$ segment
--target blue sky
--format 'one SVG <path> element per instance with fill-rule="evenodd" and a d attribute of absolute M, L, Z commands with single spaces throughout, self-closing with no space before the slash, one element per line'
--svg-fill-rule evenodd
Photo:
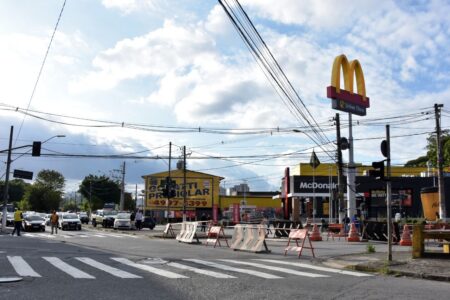
<path fill-rule="evenodd" d="M 176 158 L 181 154 L 179 146 L 185 145 L 192 157 L 221 156 L 227 160 L 189 159 L 187 168 L 223 176 L 227 187 L 247 181 L 253 190 L 278 190 L 284 167 L 308 161 L 314 144 L 304 135 L 292 132 L 245 135 L 200 133 L 168 133 L 117 127 L 99 129 L 98 122 L 47 115 L 52 114 L 95 120 L 162 126 L 238 129 L 283 128 L 301 126 L 290 113 L 268 82 L 217 2 L 212 0 L 173 1 L 139 0 L 68 0 L 30 107 L 34 114 L 60 123 L 46 121 L 12 111 L 11 107 L 27 108 L 36 78 L 64 0 L 2 0 L 0 4 L 0 141 L 2 150 L 6 148 L 11 124 L 15 127 L 16 146 L 60 134 L 67 135 L 62 139 L 54 139 L 45 145 L 45 151 L 73 154 L 120 154 L 144 151 L 141 155 L 168 156 L 168 142 L 174 143 L 173 153 Z M 335 114 L 326 95 L 334 57 L 342 53 L 361 62 L 371 103 L 366 117 L 353 117 L 361 123 L 354 130 L 355 146 L 355 161 L 366 164 L 380 159 L 379 146 L 380 139 L 363 139 L 384 136 L 387 116 L 401 116 L 431 111 L 434 103 L 443 103 L 446 110 L 450 104 L 449 74 L 450 4 L 446 1 L 348 1 L 243 0 L 241 3 L 313 116 L 322 126 L 330 140 L 335 140 L 335 131 L 330 120 Z M 57 169 L 67 178 L 67 190 L 74 190 L 84 176 L 91 174 L 110 174 L 119 168 L 122 160 L 23 157 L 14 162 L 13 167 L 37 172 L 43 168 Z M 414 134 L 433 131 L 435 122 L 432 116 L 391 123 L 392 142 L 393 164 L 400 164 L 424 154 L 426 134 Z M 135 184 L 142 185 L 141 175 L 167 170 L 167 161 L 127 159 L 127 189 L 134 190 Z M 280 157 L 255 163 L 252 158 L 235 158 L 242 155 L 249 156 L 276 155 Z M 331 161 L 326 155 L 316 148 L 320 161 Z M 304 150 L 302 156 L 279 155 Z M 442 125 L 448 127 L 448 115 L 443 114 Z M 60 122 L 88 126 L 69 126 Z"/>

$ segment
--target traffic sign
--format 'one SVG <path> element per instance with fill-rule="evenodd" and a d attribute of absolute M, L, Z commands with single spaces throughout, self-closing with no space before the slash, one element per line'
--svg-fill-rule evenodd
<path fill-rule="evenodd" d="M 33 172 L 21 170 L 14 170 L 13 173 L 13 177 L 16 178 L 27 179 L 32 180 L 33 176 Z"/>

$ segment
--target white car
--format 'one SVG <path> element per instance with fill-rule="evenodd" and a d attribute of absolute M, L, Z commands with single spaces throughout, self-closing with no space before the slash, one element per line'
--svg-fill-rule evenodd
<path fill-rule="evenodd" d="M 58 227 L 64 230 L 68 229 L 81 230 L 81 222 L 76 213 L 64 213 L 59 216 L 58 224 L 59 222 Z"/>
<path fill-rule="evenodd" d="M 132 229 L 132 225 L 130 217 L 131 216 L 130 213 L 118 213 L 116 217 L 115 216 L 114 224 L 113 226 L 114 230 L 119 229 Z"/>

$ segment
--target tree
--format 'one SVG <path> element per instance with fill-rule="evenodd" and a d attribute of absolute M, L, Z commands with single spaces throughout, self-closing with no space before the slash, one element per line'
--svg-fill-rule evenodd
<path fill-rule="evenodd" d="M 8 187 L 9 198 L 8 202 L 13 203 L 17 205 L 18 202 L 22 200 L 25 194 L 26 190 L 30 185 L 30 184 L 21 179 L 14 179 L 10 181 L 9 182 L 9 189 Z M 0 181 L 0 199 L 3 199 L 4 181 Z"/>
<path fill-rule="evenodd" d="M 133 211 L 136 209 L 136 203 L 132 198 L 132 197 L 131 193 L 125 193 L 124 202 L 124 210 Z"/>
<path fill-rule="evenodd" d="M 63 191 L 65 184 L 65 180 L 62 174 L 56 171 L 52 170 L 42 170 L 37 175 L 35 183 L 30 186 L 27 190 L 23 199 L 27 200 L 32 210 L 39 211 L 50 211 L 54 209 L 57 210 L 59 209 L 62 199 Z"/>
<path fill-rule="evenodd" d="M 427 141 L 427 145 L 426 147 L 427 151 L 426 155 L 413 160 L 408 161 L 404 166 L 411 167 L 423 167 L 427 166 L 427 162 L 429 161 L 433 167 L 437 167 L 437 152 L 436 133 L 433 133 L 428 136 Z M 444 130 L 441 134 L 442 149 L 443 159 L 443 166 L 450 166 L 450 130 Z"/>
<path fill-rule="evenodd" d="M 118 181 L 115 181 L 104 175 L 102 176 L 97 176 L 90 174 L 84 178 L 81 184 L 80 184 L 78 192 L 82 194 L 87 200 L 91 202 L 90 205 L 92 210 L 103 208 L 104 203 L 114 203 L 118 204 L 120 200 L 120 185 Z"/>

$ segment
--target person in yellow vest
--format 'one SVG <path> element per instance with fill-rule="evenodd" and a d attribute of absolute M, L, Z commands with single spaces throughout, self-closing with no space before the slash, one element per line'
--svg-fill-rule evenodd
<path fill-rule="evenodd" d="M 20 232 L 22 227 L 22 219 L 23 217 L 22 212 L 20 209 L 16 208 L 14 214 L 14 229 L 11 235 L 15 235 L 14 234 L 17 230 L 17 236 L 20 236 Z"/>

